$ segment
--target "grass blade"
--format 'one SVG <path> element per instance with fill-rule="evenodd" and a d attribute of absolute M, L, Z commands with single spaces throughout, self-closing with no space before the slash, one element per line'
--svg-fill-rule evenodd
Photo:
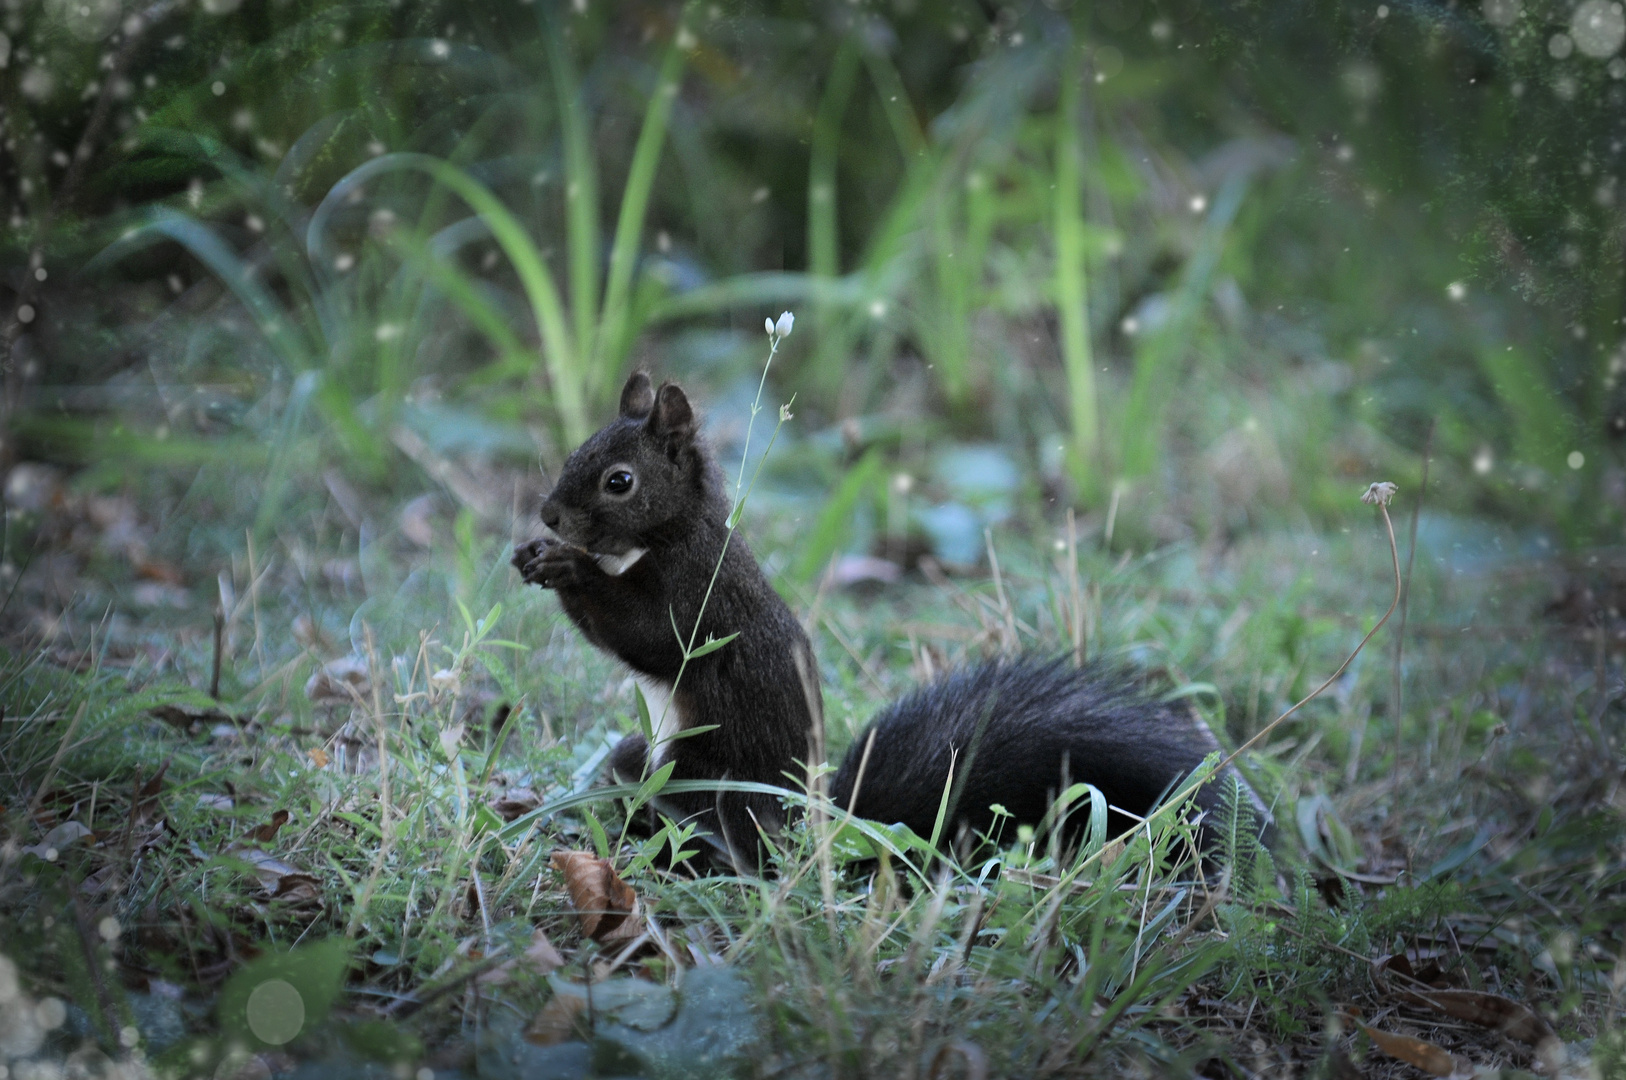
<path fill-rule="evenodd" d="M 536 359 L 534 353 L 523 344 L 501 312 L 482 292 L 483 281 L 465 273 L 455 263 L 435 256 L 428 246 L 411 237 L 398 233 L 390 237 L 390 244 L 410 267 L 421 274 L 455 304 L 474 326 L 488 337 L 499 353 L 497 364 L 489 370 L 470 376 L 469 385 L 478 385 L 529 372 Z"/>
<path fill-rule="evenodd" d="M 1090 337 L 1087 286 L 1083 247 L 1082 175 L 1079 130 L 1081 119 L 1081 77 L 1078 42 L 1066 46 L 1061 65 L 1059 106 L 1056 121 L 1054 234 L 1056 250 L 1055 298 L 1060 322 L 1061 348 L 1069 389 L 1069 414 L 1073 438 L 1069 462 L 1077 495 L 1087 500 L 1099 490 L 1099 416 Z"/>
<path fill-rule="evenodd" d="M 631 324 L 631 286 L 641 235 L 673 105 L 687 58 L 688 32 L 680 18 L 678 30 L 663 59 L 637 141 L 623 195 L 612 246 L 603 311 L 595 341 L 594 360 L 585 380 L 588 393 L 593 396 L 614 381 L 633 332 Z"/>
<path fill-rule="evenodd" d="M 1209 213 L 1196 248 L 1171 301 L 1168 314 L 1160 326 L 1144 335 L 1136 352 L 1134 373 L 1128 402 L 1122 413 L 1121 475 L 1130 480 L 1148 475 L 1157 465 L 1161 443 L 1163 409 L 1172 392 L 1173 378 L 1169 369 L 1191 337 L 1192 328 L 1201 311 L 1212 277 L 1224 248 L 1225 235 L 1240 206 L 1247 187 L 1247 176 L 1239 172 L 1224 183 Z"/>
<path fill-rule="evenodd" d="M 374 177 L 388 172 L 409 170 L 423 172 L 459 196 L 483 220 L 514 267 L 527 294 L 543 340 L 554 406 L 566 440 L 573 444 L 584 440 L 589 432 L 585 407 L 585 378 L 555 282 L 537 248 L 518 220 L 487 187 L 462 169 L 439 158 L 417 153 L 396 153 L 377 158 L 354 170 L 333 187 L 311 218 L 306 242 L 314 260 L 323 252 L 326 223 L 350 191 Z"/>
<path fill-rule="evenodd" d="M 800 553 L 790 572 L 791 579 L 804 584 L 817 576 L 847 538 L 853 513 L 862 497 L 876 489 L 884 460 L 879 450 L 872 448 L 862 459 L 848 470 L 823 507 L 801 546 Z"/>
<path fill-rule="evenodd" d="M 270 291 L 251 275 L 245 262 L 208 226 L 186 215 L 167 208 L 158 208 L 147 222 L 126 234 L 95 257 L 86 267 L 86 272 L 91 273 L 135 252 L 167 239 L 178 242 L 210 269 L 241 301 L 266 339 L 291 371 L 300 372 L 316 366 L 316 351 L 291 328 L 292 320 Z"/>
<path fill-rule="evenodd" d="M 858 50 L 848 37 L 842 41 L 832 65 L 815 117 L 811 143 L 808 190 L 808 270 L 820 278 L 833 278 L 840 273 L 836 173 L 841 119 L 854 87 L 858 66 Z"/>
<path fill-rule="evenodd" d="M 600 253 L 598 175 L 589 137 L 586 108 L 574 62 L 551 13 L 551 5 L 542 5 L 545 43 L 560 118 L 566 179 L 566 212 L 571 304 L 577 345 L 583 356 L 593 356 L 599 299 L 598 286 Z"/>

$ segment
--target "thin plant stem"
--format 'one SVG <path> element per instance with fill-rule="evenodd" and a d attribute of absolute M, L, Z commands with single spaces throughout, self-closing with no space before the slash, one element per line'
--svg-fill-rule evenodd
<path fill-rule="evenodd" d="M 37 813 L 61 762 L 69 747 L 73 737 L 88 709 L 89 703 L 88 698 L 79 707 L 63 736 L 62 740 L 28 806 L 28 817 L 33 818 Z"/>
<path fill-rule="evenodd" d="M 743 491 L 745 469 L 748 462 L 751 436 L 755 418 L 760 411 L 760 403 L 768 370 L 777 352 L 779 339 L 776 335 L 770 342 L 770 353 L 761 377 L 748 424 L 739 475 L 735 489 L 735 498 L 727 523 L 723 544 L 687 642 L 684 646 L 685 655 L 673 684 L 674 694 L 693 652 L 705 611 L 708 605 L 733 535 L 737 529 L 743 507 L 759 476 L 762 464 L 777 438 L 783 419 L 777 424 L 756 470 L 753 474 L 750 486 Z"/>
<path fill-rule="evenodd" d="M 679 643 L 683 650 L 683 657 L 662 709 L 662 714 L 652 726 L 652 732 L 660 729 L 666 714 L 673 706 L 677 690 L 693 656 L 702 623 L 733 536 L 738 527 L 743 508 L 760 474 L 762 466 L 773 447 L 788 415 L 788 406 L 783 410 L 748 486 L 745 482 L 745 472 L 748 462 L 754 422 L 759 413 L 767 375 L 782 339 L 781 335 L 776 332 L 770 335 L 770 349 L 750 412 L 739 471 L 722 546 L 687 641 L 678 633 Z M 645 756 L 644 773 L 648 777 L 658 747 L 650 745 Z M 640 797 L 630 808 L 628 819 L 634 814 L 646 793 L 640 792 Z M 653 797 L 659 791 L 650 791 L 646 797 Z M 675 613 L 672 624 L 676 630 Z M 623 826 L 622 838 L 626 831 Z"/>

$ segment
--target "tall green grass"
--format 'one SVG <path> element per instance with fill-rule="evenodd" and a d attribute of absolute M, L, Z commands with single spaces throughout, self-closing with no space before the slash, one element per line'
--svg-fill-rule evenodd
<path fill-rule="evenodd" d="M 1095 366 L 1092 352 L 1087 281 L 1083 247 L 1082 178 L 1080 140 L 1082 77 L 1079 44 L 1068 44 L 1059 65 L 1059 104 L 1056 117 L 1054 242 L 1055 246 L 1055 299 L 1060 323 L 1061 351 L 1069 389 L 1069 418 L 1072 436 L 1070 463 L 1076 488 L 1083 497 L 1100 488 L 1101 460 Z"/>
<path fill-rule="evenodd" d="M 219 144 L 159 129 L 148 134 L 150 145 L 190 158 L 219 175 L 208 202 L 222 209 L 246 205 L 270 218 L 273 227 L 257 250 L 238 251 L 217 226 L 175 204 L 144 211 L 87 269 L 94 274 L 156 243 L 178 242 L 226 286 L 249 315 L 293 384 L 275 435 L 266 493 L 256 520 L 262 531 L 280 510 L 291 472 L 290 448 L 302 437 L 311 401 L 334 448 L 351 467 L 378 477 L 391 454 L 391 431 L 416 372 L 412 361 L 440 303 L 449 303 L 490 343 L 496 362 L 465 379 L 472 388 L 509 382 L 539 384 L 560 443 L 571 447 L 591 432 L 606 387 L 615 383 L 648 309 L 634 295 L 634 279 L 652 191 L 688 52 L 694 45 L 681 21 L 663 51 L 624 186 L 607 268 L 600 266 L 599 171 L 587 133 L 593 123 L 566 42 L 551 13 L 541 16 L 565 172 L 562 186 L 568 290 L 561 288 L 539 235 L 478 174 L 492 170 L 475 156 L 491 136 L 477 124 L 451 159 L 415 152 L 385 153 L 351 170 L 331 186 L 308 215 L 288 200 L 281 184 Z M 405 172 L 425 176 L 431 183 L 417 223 L 391 223 L 358 256 L 335 239 L 337 225 L 353 230 L 356 207 Z M 518 280 L 531 325 L 516 325 L 501 292 L 457 257 L 473 243 L 493 239 Z M 441 191 L 457 198 L 471 216 L 447 208 Z M 327 139 L 332 124 L 323 121 L 306 138 Z M 525 342 L 534 327 L 540 348 Z"/>
<path fill-rule="evenodd" d="M 131 232 L 92 269 L 206 268 L 251 318 L 280 381 L 256 377 L 255 431 L 227 440 L 240 463 L 272 462 L 261 531 L 278 515 L 290 476 L 329 464 L 381 483 L 400 461 L 392 435 L 412 394 L 431 387 L 473 417 L 536 433 L 552 460 L 592 430 L 639 341 L 756 320 L 786 305 L 804 311 L 805 335 L 782 369 L 814 416 L 833 422 L 876 412 L 919 360 L 928 415 L 940 410 L 956 438 L 1019 442 L 1035 467 L 1061 443 L 1073 501 L 1098 511 L 1133 486 L 1137 505 L 1188 498 L 1181 471 L 1168 469 L 1170 440 L 1215 447 L 1251 415 L 1253 386 L 1302 378 L 1299 353 L 1349 369 L 1368 392 L 1326 396 L 1338 453 L 1294 424 L 1264 425 L 1259 444 L 1286 458 L 1338 462 L 1374 440 L 1398 457 L 1437 416 L 1444 452 L 1469 461 L 1483 444 L 1496 452 L 1483 490 L 1512 501 L 1536 468 L 1570 536 L 1591 535 L 1583 519 L 1613 513 L 1595 490 L 1606 479 L 1614 384 L 1606 319 L 1589 315 L 1557 342 L 1510 318 L 1477 282 L 1455 301 L 1442 292 L 1464 258 L 1486 258 L 1490 224 L 1469 255 L 1410 239 L 1442 226 L 1411 205 L 1391 157 L 1339 157 L 1333 185 L 1305 141 L 1300 163 L 1246 189 L 1247 226 L 1235 228 L 1239 191 L 1197 156 L 1212 147 L 1165 121 L 1214 89 L 1211 69 L 1137 31 L 1050 13 L 979 31 L 938 59 L 919 43 L 947 39 L 943 12 L 894 19 L 898 44 L 846 23 L 790 45 L 768 14 L 718 22 L 698 8 L 656 25 L 634 46 L 609 33 L 611 16 L 540 5 L 493 9 L 499 29 L 432 39 L 442 9 L 415 5 L 404 23 L 324 4 L 278 15 L 268 37 L 245 44 L 223 101 L 196 79 L 121 135 L 117 175 L 174 192 L 79 235 Z M 283 62 L 303 72 L 275 155 L 226 111 L 272 83 Z M 23 421 L 50 448 L 77 441 L 99 421 L 37 410 Z M 653 275 L 640 271 L 653 222 L 677 245 Z M 145 459 L 207 456 L 204 445 L 177 431 Z M 1164 318 L 1134 336 L 1119 333 L 1124 317 L 1150 298 Z M 806 262 L 767 271 L 748 268 L 800 242 Z M 367 213 L 388 210 L 396 224 L 360 237 Z M 675 130 L 682 132 L 683 169 L 662 162 Z M 1210 201 L 1197 229 L 1186 197 L 1200 188 Z M 1349 204 L 1318 218 L 1313 190 Z M 155 336 L 207 321 L 177 312 Z M 1119 52 L 1123 70 L 1095 67 L 1103 48 Z M 1205 387 L 1203 402 L 1179 396 L 1187 377 Z M 238 227 L 247 213 L 265 222 L 263 235 Z M 159 244 L 179 243 L 189 255 L 147 251 Z M 203 352 L 201 332 L 175 351 Z M 199 179 L 201 199 L 176 186 Z M 681 199 L 665 180 L 695 187 Z"/>

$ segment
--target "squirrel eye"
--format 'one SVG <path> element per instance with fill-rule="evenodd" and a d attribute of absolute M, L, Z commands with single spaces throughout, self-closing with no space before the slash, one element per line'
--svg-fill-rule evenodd
<path fill-rule="evenodd" d="M 633 474 L 625 469 L 611 472 L 604 480 L 603 487 L 606 492 L 617 495 L 625 494 L 631 490 L 634 482 Z"/>

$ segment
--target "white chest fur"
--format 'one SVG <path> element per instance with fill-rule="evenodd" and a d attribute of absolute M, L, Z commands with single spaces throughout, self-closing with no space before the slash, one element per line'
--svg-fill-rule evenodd
<path fill-rule="evenodd" d="M 658 767 L 667 760 L 671 747 L 671 740 L 682 728 L 676 703 L 673 699 L 669 683 L 640 674 L 634 676 L 647 704 L 653 729 L 654 739 L 651 749 L 651 767 Z"/>
<path fill-rule="evenodd" d="M 647 553 L 647 549 L 641 548 L 633 548 L 621 555 L 598 554 L 593 556 L 596 563 L 605 574 L 612 577 L 619 577 L 625 573 Z"/>

